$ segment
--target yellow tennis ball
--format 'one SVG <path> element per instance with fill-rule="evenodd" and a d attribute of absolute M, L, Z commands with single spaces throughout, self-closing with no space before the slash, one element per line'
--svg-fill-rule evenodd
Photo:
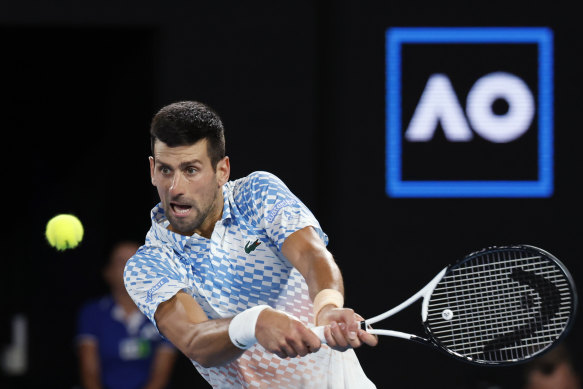
<path fill-rule="evenodd" d="M 50 245 L 61 251 L 77 247 L 83 237 L 84 231 L 82 223 L 76 216 L 69 214 L 59 214 L 48 221 L 46 228 L 46 237 Z"/>

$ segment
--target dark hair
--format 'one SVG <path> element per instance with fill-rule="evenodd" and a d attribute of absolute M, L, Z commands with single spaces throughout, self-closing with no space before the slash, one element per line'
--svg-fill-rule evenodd
<path fill-rule="evenodd" d="M 218 114 L 210 107 L 202 103 L 194 101 L 181 101 L 166 106 L 159 110 L 152 120 L 150 130 L 151 150 L 153 155 L 156 138 L 171 147 L 191 145 L 203 139 L 207 139 L 207 151 L 214 169 L 218 163 L 225 155 L 225 147 L 224 128 L 221 120 Z"/>

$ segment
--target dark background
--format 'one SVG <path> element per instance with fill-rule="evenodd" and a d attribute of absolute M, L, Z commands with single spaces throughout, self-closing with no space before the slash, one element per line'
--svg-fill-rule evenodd
<path fill-rule="evenodd" d="M 28 372 L 22 376 L 2 378 L 2 387 L 74 388 L 78 381 L 73 339 L 76 310 L 84 300 L 106 292 L 100 273 L 109 245 L 120 238 L 142 240 L 149 226 L 149 211 L 158 200 L 148 173 L 148 128 L 151 117 L 161 106 L 182 99 L 200 100 L 214 107 L 223 117 L 234 179 L 258 169 L 276 173 L 311 208 L 330 238 L 330 247 L 345 275 L 347 303 L 367 318 L 403 301 L 430 280 L 444 266 L 481 247 L 526 242 L 546 249 L 563 260 L 581 285 L 579 249 L 581 209 L 579 205 L 581 68 L 580 22 L 574 10 L 527 2 L 511 2 L 395 1 L 235 2 L 155 1 L 23 1 L 0 4 L 0 114 L 2 137 L 2 206 L 3 210 L 1 344 L 10 343 L 10 320 L 15 313 L 25 313 L 29 324 Z M 547 26 L 554 31 L 555 65 L 555 195 L 545 199 L 390 199 L 385 193 L 385 30 L 392 26 Z M 397 339 L 383 338 L 376 349 L 361 348 L 357 352 L 366 374 L 381 388 L 477 388 L 486 382 L 506 388 L 518 388 L 522 368 L 475 368 L 427 348 Z M 85 239 L 77 249 L 59 253 L 48 246 L 43 235 L 46 222 L 56 213 L 74 213 L 85 223 Z M 180 358 L 173 379 L 174 388 L 206 387 L 186 358 Z M 407 331 L 421 330 L 418 306 L 386 323 L 389 328 Z M 577 323 L 566 341 L 580 370 L 582 337 Z"/>

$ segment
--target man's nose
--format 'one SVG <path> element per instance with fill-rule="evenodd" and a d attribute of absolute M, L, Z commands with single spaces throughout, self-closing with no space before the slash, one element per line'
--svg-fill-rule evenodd
<path fill-rule="evenodd" d="M 180 172 L 177 172 L 177 173 L 173 175 L 172 182 L 170 188 L 170 194 L 174 196 L 181 194 L 183 194 L 185 180 Z"/>

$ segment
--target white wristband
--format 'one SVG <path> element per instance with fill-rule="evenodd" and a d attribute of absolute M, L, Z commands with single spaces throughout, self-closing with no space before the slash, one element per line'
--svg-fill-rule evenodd
<path fill-rule="evenodd" d="M 230 322 L 228 330 L 231 341 L 234 345 L 241 349 L 247 349 L 257 342 L 255 335 L 255 329 L 258 316 L 263 310 L 270 307 L 267 305 L 259 305 L 248 309 L 236 315 Z"/>

